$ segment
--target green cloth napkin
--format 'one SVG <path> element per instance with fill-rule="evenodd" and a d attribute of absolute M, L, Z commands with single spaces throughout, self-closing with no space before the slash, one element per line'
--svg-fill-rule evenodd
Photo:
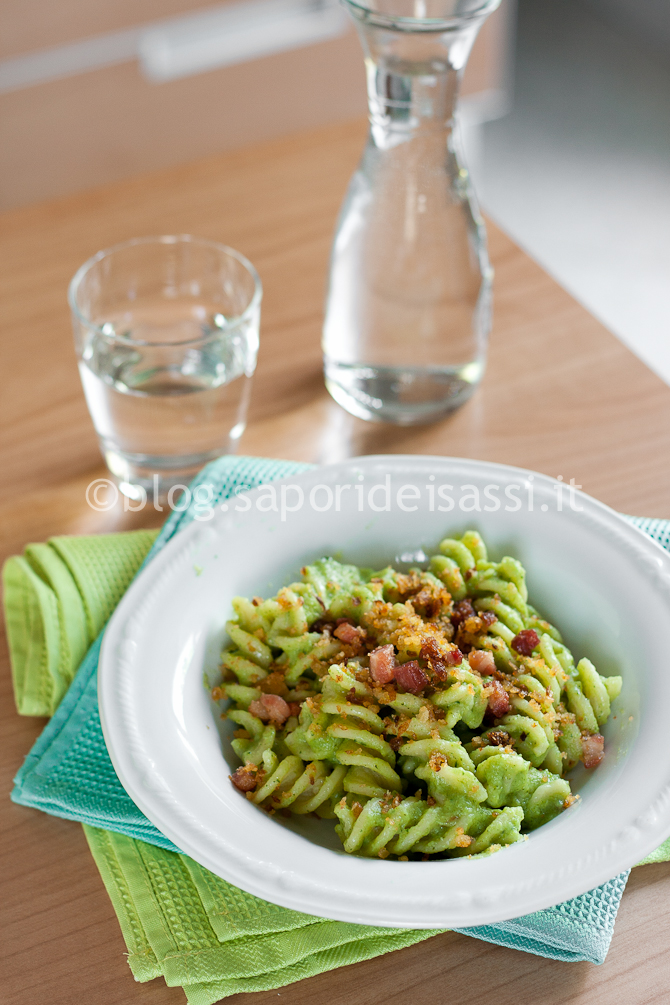
<path fill-rule="evenodd" d="M 122 928 L 132 970 L 139 981 L 163 975 L 169 985 L 182 985 L 191 1005 L 207 1005 L 235 992 L 275 988 L 310 975 L 387 952 L 429 937 L 436 932 L 380 929 L 323 920 L 281 908 L 249 895 L 214 876 L 183 855 L 134 838 L 97 827 L 85 826 L 85 833 Z M 23 557 L 14 557 L 4 565 L 5 607 L 17 706 L 23 714 L 51 715 L 69 686 L 81 657 L 95 639 L 155 540 L 156 532 L 140 532 L 84 538 L 57 538 L 44 545 L 29 545 Z M 564 960 L 589 959 L 600 963 L 605 955 L 626 875 L 589 893 L 550 910 L 499 925 L 463 931 L 479 938 Z M 210 473 L 223 489 L 232 479 L 256 483 L 299 470 L 302 466 L 240 458 L 210 465 Z M 174 513 L 161 534 L 160 545 L 180 527 L 180 516 Z M 668 524 L 653 520 L 659 527 L 644 527 L 658 539 L 668 536 Z M 665 845 L 644 861 L 663 861 L 670 857 L 670 844 Z M 60 814 L 35 800 L 31 804 Z M 30 806 L 31 798 L 17 798 Z"/>
<path fill-rule="evenodd" d="M 315 918 L 270 904 L 251 896 L 213 875 L 189 858 L 116 833 L 84 826 L 85 833 L 120 923 L 129 953 L 128 962 L 137 980 L 145 981 L 162 975 L 169 986 L 183 986 L 189 1005 L 208 1005 L 234 993 L 273 989 L 330 969 L 376 956 L 430 937 L 437 932 L 377 928 Z"/>
<path fill-rule="evenodd" d="M 106 535 L 52 538 L 47 544 L 29 544 L 22 555 L 7 559 L 3 569 L 5 616 L 16 705 L 20 714 L 34 716 L 51 716 L 59 705 L 85 655 L 103 628 L 157 537 L 158 531 L 141 530 L 136 532 Z"/>

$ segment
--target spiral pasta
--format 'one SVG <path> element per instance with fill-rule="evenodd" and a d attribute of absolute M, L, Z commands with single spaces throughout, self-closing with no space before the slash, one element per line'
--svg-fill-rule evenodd
<path fill-rule="evenodd" d="M 312 814 L 336 821 L 335 828 L 347 852 L 367 856 L 405 858 L 491 854 L 552 819 L 575 801 L 567 775 L 581 760 L 590 769 L 603 757 L 604 740 L 600 732 L 623 685 L 620 677 L 602 677 L 587 656 L 576 662 L 557 629 L 529 603 L 525 569 L 509 555 L 494 563 L 480 535 L 472 529 L 459 537 L 445 537 L 425 568 L 402 573 L 390 567 L 377 572 L 325 558 L 303 568 L 301 581 L 282 588 L 273 598 L 233 599 L 234 618 L 226 625 L 230 643 L 222 653 L 222 683 L 213 689 L 213 698 L 230 702 L 224 715 L 237 727 L 231 744 L 242 765 L 231 777 L 234 785 L 256 805 L 269 812 Z"/>
<path fill-rule="evenodd" d="M 346 851 L 373 857 L 404 856 L 411 852 L 427 855 L 447 852 L 477 854 L 521 840 L 520 831 L 523 812 L 519 807 L 507 807 L 502 810 L 484 809 L 475 802 L 464 800 L 459 804 L 433 805 L 418 797 L 396 798 L 391 799 L 373 798 L 364 805 L 344 798 L 336 805 L 334 811 L 339 821 L 336 830 L 342 841 Z"/>
<path fill-rule="evenodd" d="M 375 705 L 373 691 L 357 680 L 350 667 L 333 665 L 322 683 L 321 695 L 305 703 L 301 712 L 299 725 L 287 739 L 288 748 L 300 756 L 329 760 L 348 769 L 344 777 L 344 789 L 367 797 L 382 796 L 388 791 L 401 791 L 402 785 L 400 777 L 395 770 L 396 757 L 392 747 L 383 737 L 386 726 L 377 713 L 379 706 Z"/>
<path fill-rule="evenodd" d="M 324 761 L 317 761 L 306 764 L 298 756 L 289 755 L 280 760 L 273 751 L 265 751 L 263 758 L 262 773 L 252 800 L 255 804 L 276 810 L 290 807 L 292 813 L 303 814 L 318 812 L 324 807 L 329 810 L 331 801 L 338 798 L 343 792 L 342 783 L 346 772 L 345 768 L 326 765 Z"/>

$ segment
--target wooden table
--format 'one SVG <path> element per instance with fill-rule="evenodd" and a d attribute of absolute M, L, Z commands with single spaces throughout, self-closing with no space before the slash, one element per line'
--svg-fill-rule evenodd
<path fill-rule="evenodd" d="M 6 280 L 0 402 L 0 552 L 3 557 L 54 534 L 94 533 L 160 523 L 156 511 L 94 513 L 85 502 L 86 484 L 104 473 L 76 373 L 65 297 L 67 282 L 79 264 L 96 250 L 137 234 L 190 232 L 239 247 L 256 264 L 265 284 L 261 345 L 250 425 L 242 442 L 242 452 L 320 462 L 373 452 L 459 455 L 521 465 L 576 482 L 611 506 L 627 512 L 670 518 L 670 390 L 502 233 L 489 226 L 491 252 L 496 271 L 496 309 L 488 372 L 477 395 L 453 417 L 433 426 L 405 430 L 366 424 L 345 414 L 323 391 L 319 339 L 327 255 L 339 202 L 362 145 L 364 124 L 356 122 L 241 151 L 48 204 L 17 211 L 2 218 L 3 268 Z M 636 869 L 628 883 L 608 960 L 602 967 L 554 962 L 449 933 L 405 950 L 279 989 L 285 1004 L 376 1005 L 398 998 L 416 1005 L 472 1002 L 611 1005 L 670 1001 L 670 972 L 663 956 L 670 942 L 670 864 Z M 116 919 L 78 825 L 11 804 L 2 801 L 2 929 L 0 1000 L 18 1005 L 121 1005 L 184 1002 L 182 991 L 159 983 L 135 984 L 123 956 L 124 947 Z M 3 793 L 44 722 L 18 717 L 13 708 L 6 648 L 3 644 L 0 765 Z M 245 1005 L 276 1002 L 277 991 L 230 999 Z"/>

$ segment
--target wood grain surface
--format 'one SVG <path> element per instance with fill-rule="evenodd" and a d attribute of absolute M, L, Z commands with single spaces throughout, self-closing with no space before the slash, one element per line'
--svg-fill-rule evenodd
<path fill-rule="evenodd" d="M 0 402 L 0 557 L 19 551 L 28 542 L 63 533 L 89 533 L 160 524 L 163 515 L 155 511 L 94 513 L 85 502 L 86 485 L 104 473 L 79 384 L 65 298 L 67 283 L 77 266 L 97 249 L 134 235 L 187 231 L 235 245 L 256 263 L 265 284 L 261 349 L 250 424 L 240 447 L 245 453 L 327 462 L 362 453 L 428 453 L 482 458 L 529 467 L 576 482 L 613 507 L 633 513 L 670 517 L 670 469 L 666 462 L 670 432 L 670 390 L 493 225 L 488 229 L 496 275 L 496 306 L 488 372 L 478 393 L 462 410 L 437 425 L 407 430 L 365 424 L 346 415 L 324 392 L 320 366 L 319 335 L 327 254 L 340 199 L 361 147 L 365 128 L 359 121 L 248 149 L 1 217 L 5 291 Z M 281 1000 L 288 1005 L 381 1005 L 398 997 L 414 1005 L 529 1002 L 535 1005 L 643 1005 L 670 1001 L 670 975 L 664 954 L 670 942 L 670 864 L 634 870 L 622 903 L 611 950 L 604 966 L 558 963 L 450 933 L 411 948 L 274 991 L 229 999 L 244 1005 Z M 183 992 L 160 983 L 135 984 L 126 963 L 120 930 L 78 825 L 14 805 L 5 798 L 1 804 L 0 1001 L 19 1005 L 124 1005 L 183 1002 Z M 17 717 L 13 705 L 5 641 L 1 641 L 0 785 L 4 793 L 44 722 Z"/>

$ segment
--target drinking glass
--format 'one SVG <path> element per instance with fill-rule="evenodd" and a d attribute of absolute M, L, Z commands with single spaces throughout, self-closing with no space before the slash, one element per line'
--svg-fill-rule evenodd
<path fill-rule="evenodd" d="M 407 424 L 435 421 L 467 401 L 483 375 L 491 315 L 492 271 L 488 260 L 485 229 L 462 157 L 455 117 L 459 84 L 478 29 L 500 0 L 344 0 L 362 39 L 367 73 L 370 131 L 360 164 L 353 176 L 342 207 L 333 243 L 323 337 L 325 376 L 329 392 L 343 407 L 361 418 Z"/>
<path fill-rule="evenodd" d="M 164 496 L 175 485 L 185 485 L 206 462 L 235 451 L 244 429 L 258 347 L 262 287 L 255 268 L 239 252 L 211 241 L 184 235 L 138 238 L 99 252 L 79 269 L 70 285 L 69 294 L 80 373 L 86 400 L 105 460 L 122 493 L 132 498 Z"/>

